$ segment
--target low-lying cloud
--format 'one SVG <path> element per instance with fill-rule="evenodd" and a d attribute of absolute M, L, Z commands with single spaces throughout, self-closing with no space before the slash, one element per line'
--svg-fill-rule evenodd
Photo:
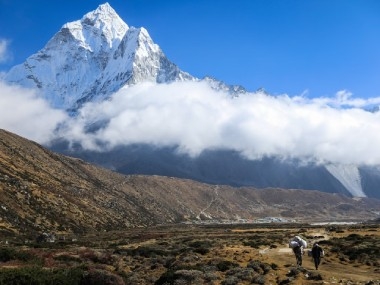
<path fill-rule="evenodd" d="M 206 83 L 194 82 L 159 84 L 148 83 L 122 89 L 109 100 L 99 103 L 91 103 L 84 106 L 78 116 L 69 118 L 60 111 L 51 109 L 41 100 L 28 91 L 24 97 L 18 93 L 22 90 L 0 84 L 0 117 L 1 127 L 44 143 L 50 138 L 56 126 L 61 125 L 60 135 L 73 142 L 80 143 L 84 148 L 101 151 L 122 145 L 138 143 L 151 144 L 159 147 L 176 146 L 179 152 L 195 156 L 206 150 L 228 149 L 238 151 L 245 157 L 251 159 L 259 159 L 265 156 L 274 156 L 285 159 L 292 158 L 323 163 L 335 163 L 365 165 L 380 165 L 380 112 L 369 112 L 362 108 L 380 106 L 380 98 L 362 99 L 354 98 L 349 92 L 341 91 L 333 98 L 321 98 L 309 99 L 303 96 L 269 96 L 263 93 L 248 93 L 233 98 L 226 93 L 214 91 Z M 90 133 L 89 126 L 93 127 Z"/>
<path fill-rule="evenodd" d="M 53 138 L 53 134 L 55 129 L 59 123 L 64 122 L 67 116 L 62 110 L 55 110 L 50 107 L 47 102 L 37 96 L 35 91 L 22 88 L 15 86 L 10 86 L 0 82 L 0 128 L 13 132 L 24 137 L 38 142 L 44 144 L 49 142 Z"/>

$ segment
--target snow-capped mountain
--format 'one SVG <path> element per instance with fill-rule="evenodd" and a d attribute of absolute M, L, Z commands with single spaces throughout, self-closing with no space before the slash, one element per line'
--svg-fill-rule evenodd
<path fill-rule="evenodd" d="M 5 77 L 6 81 L 26 87 L 38 87 L 53 107 L 64 109 L 76 109 L 87 101 L 104 100 L 123 86 L 145 81 L 151 81 L 159 83 L 188 80 L 195 80 L 195 78 L 180 69 L 166 58 L 159 46 L 153 42 L 146 29 L 130 27 L 122 20 L 110 5 L 107 3 L 100 6 L 95 10 L 84 15 L 83 19 L 65 24 L 58 33 L 54 35 L 44 48 L 28 58 L 23 64 L 13 67 Z"/>
<path fill-rule="evenodd" d="M 203 78 L 204 81 L 208 83 L 211 88 L 218 91 L 223 91 L 228 93 L 232 95 L 233 96 L 237 96 L 240 94 L 246 93 L 247 91 L 243 86 L 239 85 L 229 85 L 212 77 L 208 76 L 207 76 Z"/>
<path fill-rule="evenodd" d="M 153 42 L 146 29 L 130 27 L 120 18 L 107 2 L 85 15 L 79 20 L 65 24 L 40 51 L 32 55 L 23 63 L 12 68 L 5 76 L 5 81 L 26 87 L 37 88 L 47 101 L 54 107 L 75 113 L 86 102 L 102 101 L 107 99 L 122 87 L 145 82 L 167 83 L 177 81 L 205 81 L 213 90 L 221 90 L 235 96 L 247 92 L 242 86 L 226 84 L 209 76 L 201 80 L 183 71 L 166 57 L 158 45 Z M 248 161 L 238 156 L 232 151 L 219 150 L 206 152 L 194 159 L 178 155 L 173 149 L 161 149 L 143 145 L 134 145 L 100 154 L 80 150 L 73 153 L 61 146 L 65 144 L 53 145 L 52 149 L 74 156 L 81 157 L 89 161 L 112 168 L 123 173 L 157 174 L 189 178 L 209 183 L 243 186 L 297 188 L 312 189 L 361 197 L 365 196 L 380 198 L 380 194 L 377 190 L 380 186 L 380 169 L 376 168 L 339 165 L 317 166 L 299 166 L 289 163 L 283 163 L 273 159 L 264 159 L 260 161 Z M 263 88 L 258 93 L 267 94 Z M 378 112 L 378 108 L 370 111 Z"/>

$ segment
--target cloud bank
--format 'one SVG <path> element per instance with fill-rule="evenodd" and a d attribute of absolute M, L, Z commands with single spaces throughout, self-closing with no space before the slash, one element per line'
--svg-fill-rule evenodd
<path fill-rule="evenodd" d="M 214 91 L 206 83 L 194 82 L 168 84 L 152 84 L 148 83 L 122 89 L 109 100 L 99 103 L 91 103 L 84 106 L 77 117 L 67 117 L 62 112 L 48 108 L 48 105 L 32 93 L 26 92 L 26 96 L 17 95 L 22 90 L 0 84 L 0 117 L 1 127 L 44 143 L 51 137 L 56 126 L 61 125 L 59 135 L 73 142 L 79 143 L 86 149 L 101 151 L 118 146 L 139 143 L 151 144 L 159 147 L 175 146 L 179 152 L 195 157 L 205 150 L 227 149 L 237 151 L 249 159 L 260 159 L 265 156 L 274 156 L 285 159 L 289 158 L 322 163 L 334 163 L 364 165 L 380 165 L 380 112 L 370 112 L 363 109 L 380 106 L 380 98 L 356 99 L 349 92 L 339 91 L 334 98 L 318 98 L 310 99 L 303 96 L 269 96 L 263 93 L 249 93 L 233 98 L 226 93 Z M 3 89 L 8 90 L 5 95 Z M 16 105 L 19 111 L 15 112 Z"/>
<path fill-rule="evenodd" d="M 0 82 L 0 128 L 13 132 L 24 137 L 38 142 L 44 144 L 49 142 L 53 137 L 54 130 L 60 122 L 64 122 L 67 116 L 63 111 L 52 109 L 47 102 L 37 96 L 36 91 L 25 89 L 15 86 L 10 86 Z"/>

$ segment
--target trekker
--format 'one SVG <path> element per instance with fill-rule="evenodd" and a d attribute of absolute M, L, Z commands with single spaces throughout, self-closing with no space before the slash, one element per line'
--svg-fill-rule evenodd
<path fill-rule="evenodd" d="M 314 243 L 311 253 L 312 253 L 312 257 L 314 261 L 316 271 L 317 269 L 318 271 L 318 265 L 319 267 L 321 260 L 322 255 L 323 257 L 323 249 L 317 244 L 319 243 Z"/>
<path fill-rule="evenodd" d="M 302 261 L 303 249 L 307 247 L 307 243 L 305 240 L 298 236 L 295 236 L 289 243 L 289 247 L 291 247 L 296 258 L 297 266 L 302 266 Z"/>
<path fill-rule="evenodd" d="M 296 260 L 298 266 L 302 266 L 302 250 L 301 246 L 298 245 L 293 248 L 293 253 L 295 254 Z"/>

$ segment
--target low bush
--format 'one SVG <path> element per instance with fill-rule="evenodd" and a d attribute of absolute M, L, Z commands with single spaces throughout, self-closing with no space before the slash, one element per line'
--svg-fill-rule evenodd
<path fill-rule="evenodd" d="M 238 267 L 239 265 L 239 264 L 232 262 L 228 260 L 223 260 L 216 264 L 217 269 L 220 271 L 224 272 L 231 269 L 231 268 Z"/>
<path fill-rule="evenodd" d="M 52 270 L 44 269 L 40 267 L 23 267 L 25 268 L 5 269 L 0 270 L 0 285 L 57 285 L 55 284 L 64 285 L 80 285 L 83 275 L 83 270 L 78 268 L 66 269 L 56 269 Z"/>
<path fill-rule="evenodd" d="M 247 266 L 249 268 L 251 268 L 258 273 L 262 275 L 265 274 L 267 274 L 272 268 L 273 270 L 273 264 L 264 263 L 258 260 L 253 260 L 252 262 L 251 260 Z"/>
<path fill-rule="evenodd" d="M 190 247 L 194 249 L 192 250 L 196 253 L 198 253 L 204 255 L 210 252 L 210 248 L 212 247 L 212 243 L 211 242 L 207 240 L 202 240 L 204 241 L 195 241 L 189 244 Z"/>
<path fill-rule="evenodd" d="M 82 279 L 81 280 L 80 285 L 125 285 L 125 283 L 123 279 L 119 276 L 110 272 L 109 271 L 96 269 L 97 270 L 91 270 L 85 273 Z"/>
<path fill-rule="evenodd" d="M 275 243 L 274 242 L 279 240 L 279 238 L 277 235 L 273 235 L 269 237 L 267 237 L 264 235 L 251 235 L 253 236 L 249 236 L 247 240 L 243 241 L 243 245 L 245 246 L 249 246 L 253 248 L 259 248 L 263 246 L 271 246 Z"/>
<path fill-rule="evenodd" d="M 254 277 L 258 275 L 253 269 L 249 268 L 246 268 L 236 267 L 231 269 L 226 272 L 226 276 L 234 276 L 240 280 L 249 281 L 253 279 Z"/>
<path fill-rule="evenodd" d="M 13 259 L 15 259 L 15 250 L 10 248 L 0 248 L 0 261 L 3 262 L 7 262 Z"/>
<path fill-rule="evenodd" d="M 83 261 L 78 257 L 65 254 L 61 255 L 59 255 L 54 257 L 55 260 L 63 262 L 69 264 L 76 263 L 80 263 Z"/>
<path fill-rule="evenodd" d="M 141 256 L 147 258 L 158 257 L 162 256 L 166 256 L 170 254 L 170 253 L 164 250 L 156 248 L 141 246 L 133 249 L 129 249 L 125 250 L 125 253 L 133 257 L 137 256 Z"/>
<path fill-rule="evenodd" d="M 320 276 L 322 275 L 316 272 L 309 272 L 308 277 L 307 279 L 310 280 L 323 280 L 322 276 Z"/>
<path fill-rule="evenodd" d="M 160 276 L 160 278 L 153 284 L 157 285 L 172 284 L 174 284 L 175 278 L 175 270 L 170 269 L 168 270 Z"/>
<path fill-rule="evenodd" d="M 239 280 L 240 281 L 237 277 L 233 276 L 228 276 L 228 277 L 220 283 L 223 285 L 235 285 L 239 284 Z"/>
<path fill-rule="evenodd" d="M 13 260 L 17 260 L 25 262 L 32 262 L 35 264 L 42 264 L 42 262 L 39 257 L 33 254 L 28 251 L 20 250 L 19 251 L 13 248 L 0 248 L 0 262 L 7 262 Z"/>
<path fill-rule="evenodd" d="M 340 260 L 344 261 L 348 260 L 352 262 L 356 262 L 369 265 L 374 265 L 379 263 L 380 251 L 380 240 L 373 236 L 363 236 L 356 234 L 351 234 L 346 237 L 342 238 L 332 238 L 324 243 L 331 246 L 330 252 L 338 254 Z"/>

